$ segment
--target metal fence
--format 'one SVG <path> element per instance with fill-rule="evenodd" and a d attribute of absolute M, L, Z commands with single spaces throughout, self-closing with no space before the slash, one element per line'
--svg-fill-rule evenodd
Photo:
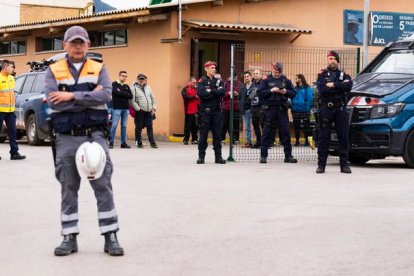
<path fill-rule="evenodd" d="M 283 62 L 283 72 L 293 83 L 297 74 L 303 74 L 308 82 L 312 87 L 315 95 L 318 93 L 315 87 L 317 75 L 321 70 L 327 66 L 326 61 L 327 52 L 333 48 L 283 48 L 266 45 L 244 44 L 233 44 L 231 55 L 231 71 L 229 75 L 232 76 L 236 72 L 241 80 L 242 76 L 242 72 L 248 71 L 252 72 L 258 68 L 263 76 L 271 73 L 271 64 L 275 62 Z M 222 140 L 226 140 L 229 145 L 229 160 L 242 161 L 258 161 L 260 157 L 260 149 L 251 147 L 247 142 L 246 135 L 246 126 L 240 113 L 232 107 L 231 115 L 224 118 L 223 125 L 229 125 L 228 136 L 222 136 Z M 311 137 L 317 124 L 317 104 L 315 104 L 311 114 L 295 114 L 289 113 L 291 138 L 292 147 L 294 156 L 300 160 L 316 160 L 317 156 L 316 149 L 312 149 L 308 145 L 308 141 L 307 137 Z M 362 54 L 359 48 L 341 48 L 336 50 L 340 57 L 340 68 L 345 71 L 354 78 L 361 69 Z M 268 161 L 279 161 L 284 159 L 283 147 L 280 143 L 277 126 L 275 126 L 275 140 L 274 145 L 269 151 Z M 257 143 L 257 138 L 251 121 L 250 124 L 252 144 Z M 238 97 L 233 97 L 232 102 L 238 101 Z M 261 120 L 253 115 L 252 120 Z"/>

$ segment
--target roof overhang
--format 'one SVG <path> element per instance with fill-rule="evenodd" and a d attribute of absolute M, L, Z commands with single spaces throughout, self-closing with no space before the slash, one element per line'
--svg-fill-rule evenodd
<path fill-rule="evenodd" d="M 79 25 L 97 22 L 108 21 L 114 21 L 136 17 L 151 16 L 151 14 L 149 10 L 145 8 L 137 8 L 139 9 L 123 10 L 119 10 L 107 12 L 99 13 L 91 15 L 57 19 L 27 23 L 0 27 L 0 34 L 10 33 L 17 32 L 28 31 L 36 29 L 65 27 L 72 25 Z"/>
<path fill-rule="evenodd" d="M 204 30 L 212 30 L 240 32 L 250 32 L 269 33 L 273 33 L 310 34 L 313 32 L 309 29 L 299 28 L 294 26 L 278 24 L 279 25 L 262 25 L 258 24 L 238 23 L 211 22 L 207 21 L 195 20 L 190 20 L 184 20 L 183 25 L 193 28 Z"/>

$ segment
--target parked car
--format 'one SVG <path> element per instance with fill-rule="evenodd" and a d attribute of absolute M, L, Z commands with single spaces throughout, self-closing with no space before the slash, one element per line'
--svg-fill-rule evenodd
<path fill-rule="evenodd" d="M 363 164 L 372 159 L 382 159 L 388 156 L 402 156 L 408 167 L 414 168 L 414 35 L 409 38 L 388 44 L 378 56 L 355 78 L 354 83 L 347 106 L 350 116 L 350 133 L 349 137 L 350 145 L 349 161 L 352 163 Z M 330 150 L 331 154 L 337 154 L 337 138 L 335 132 L 332 133 Z"/>
<path fill-rule="evenodd" d="M 39 145 L 43 144 L 44 140 L 49 138 L 49 129 L 48 125 L 49 111 L 49 107 L 44 92 L 44 87 L 45 71 L 50 63 L 58 60 L 64 57 L 64 53 L 53 56 L 45 61 L 27 63 L 31 66 L 30 72 L 20 75 L 16 77 L 15 84 L 16 110 L 15 108 L 16 120 L 17 138 L 20 139 L 26 136 L 29 145 Z M 89 52 L 87 56 L 97 61 L 102 62 L 102 54 Z M 4 142 L 7 137 L 7 131 L 5 126 L 3 126 L 0 136 L 0 142 Z"/>

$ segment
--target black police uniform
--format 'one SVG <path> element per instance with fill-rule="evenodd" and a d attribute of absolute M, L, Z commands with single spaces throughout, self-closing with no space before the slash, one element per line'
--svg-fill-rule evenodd
<path fill-rule="evenodd" d="M 197 94 L 200 99 L 199 111 L 200 117 L 200 136 L 198 148 L 199 150 L 199 160 L 196 162 L 200 164 L 204 163 L 204 159 L 206 154 L 206 150 L 208 146 L 207 142 L 208 132 L 211 128 L 213 136 L 213 144 L 215 155 L 215 159 L 216 163 L 226 163 L 222 158 L 221 149 L 221 137 L 220 133 L 221 129 L 222 115 L 220 109 L 221 98 L 225 95 L 224 83 L 219 79 L 212 77 L 205 76 L 200 79 L 197 88 Z"/>
<path fill-rule="evenodd" d="M 286 76 L 282 75 L 278 78 L 273 77 L 273 74 L 264 79 L 258 89 L 260 102 L 264 111 L 264 127 L 261 146 L 261 162 L 264 163 L 268 155 L 268 148 L 272 145 L 275 138 L 276 131 L 276 123 L 281 133 L 281 142 L 284 147 L 285 162 L 294 163 L 298 161 L 292 157 L 292 148 L 290 138 L 288 111 L 287 112 L 289 103 L 288 100 L 294 98 L 296 94 L 291 81 Z M 286 94 L 272 93 L 271 89 L 275 87 L 281 89 L 286 88 Z"/>
<path fill-rule="evenodd" d="M 319 103 L 320 107 L 319 122 L 319 130 L 320 128 L 318 147 L 318 168 L 325 168 L 328 155 L 328 148 L 331 137 L 331 128 L 332 122 L 335 122 L 335 126 L 339 143 L 339 150 L 340 164 L 341 168 L 348 167 L 347 158 L 348 160 L 348 139 L 349 117 L 346 107 L 346 93 L 350 91 L 352 88 L 353 83 L 350 76 L 340 69 L 333 70 L 326 68 L 319 73 L 317 82 L 317 86 L 319 94 Z M 334 82 L 334 88 L 329 88 L 325 85 L 329 82 Z"/>

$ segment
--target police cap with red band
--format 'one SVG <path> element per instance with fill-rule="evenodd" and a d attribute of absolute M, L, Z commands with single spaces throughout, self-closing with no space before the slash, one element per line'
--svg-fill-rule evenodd
<path fill-rule="evenodd" d="M 217 66 L 217 63 L 213 61 L 207 61 L 204 65 L 205 68 L 212 66 Z"/>
<path fill-rule="evenodd" d="M 327 53 L 327 57 L 331 56 L 335 57 L 339 64 L 340 62 L 339 55 L 336 51 L 332 50 Z"/>

